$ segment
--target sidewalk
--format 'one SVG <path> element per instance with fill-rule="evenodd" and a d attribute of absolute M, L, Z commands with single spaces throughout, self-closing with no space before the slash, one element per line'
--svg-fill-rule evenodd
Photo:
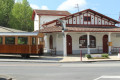
<path fill-rule="evenodd" d="M 105 61 L 120 61 L 120 57 L 119 59 L 117 55 L 111 55 L 110 54 L 109 59 L 89 59 L 85 57 L 82 57 L 82 61 L 85 62 L 92 62 Z M 77 62 L 81 61 L 81 58 L 79 57 L 64 57 L 63 60 L 59 61 L 62 62 Z"/>
<path fill-rule="evenodd" d="M 30 56 L 32 57 L 28 59 L 24 59 L 19 56 L 14 56 L 16 55 L 12 56 L 14 55 L 10 55 L 8 56 L 4 56 L 0 57 L 0 62 L 29 62 L 44 63 L 56 63 L 61 62 L 59 63 L 66 62 L 81 62 L 80 56 L 78 55 L 75 56 L 73 55 L 65 57 L 61 56 L 39 56 L 41 57 L 37 56 Z M 119 59 L 117 55 L 111 55 L 110 54 L 109 59 L 87 59 L 87 58 L 83 56 L 82 58 L 82 62 L 91 62 L 106 61 L 120 61 L 120 57 Z"/>

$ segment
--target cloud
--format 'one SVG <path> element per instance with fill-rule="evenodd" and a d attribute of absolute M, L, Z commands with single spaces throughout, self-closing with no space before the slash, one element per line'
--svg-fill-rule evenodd
<path fill-rule="evenodd" d="M 95 7 L 91 8 L 94 10 L 97 10 L 97 8 Z"/>
<path fill-rule="evenodd" d="M 30 5 L 33 9 L 37 9 L 48 10 L 48 7 L 44 5 L 40 7 L 34 4 L 30 4 Z"/>
<path fill-rule="evenodd" d="M 61 5 L 58 6 L 57 10 L 64 10 L 75 11 L 76 9 L 75 10 L 76 4 L 79 4 L 79 9 L 81 10 L 85 9 L 87 4 L 86 0 L 68 0 L 64 1 Z"/>
<path fill-rule="evenodd" d="M 30 4 L 31 8 L 36 9 L 40 9 L 40 7 L 34 4 Z"/>
<path fill-rule="evenodd" d="M 43 10 L 48 10 L 48 7 L 44 5 L 40 8 Z"/>

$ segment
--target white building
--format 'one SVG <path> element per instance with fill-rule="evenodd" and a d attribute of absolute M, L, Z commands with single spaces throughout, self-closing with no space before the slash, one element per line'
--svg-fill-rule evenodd
<path fill-rule="evenodd" d="M 45 47 L 47 50 L 48 51 L 51 49 L 56 48 L 56 51 L 57 55 L 62 55 L 66 56 L 69 54 L 80 54 L 80 50 L 82 50 L 83 53 L 89 53 L 87 54 L 94 53 L 107 53 L 112 54 L 110 53 L 119 51 L 120 45 L 120 28 L 114 25 L 116 24 L 120 23 L 119 22 L 111 18 L 97 12 L 93 10 L 89 9 L 88 9 L 86 10 L 60 18 L 63 22 L 64 23 L 63 26 L 65 26 L 65 32 L 62 27 L 62 26 L 58 20 L 54 20 L 46 23 L 43 25 L 43 29 L 40 30 L 40 32 L 45 34 Z"/>
<path fill-rule="evenodd" d="M 34 31 L 39 30 L 44 23 L 54 20 L 58 18 L 64 17 L 69 15 L 71 14 L 67 11 L 62 11 L 48 10 L 33 10 L 32 18 L 34 21 Z"/>

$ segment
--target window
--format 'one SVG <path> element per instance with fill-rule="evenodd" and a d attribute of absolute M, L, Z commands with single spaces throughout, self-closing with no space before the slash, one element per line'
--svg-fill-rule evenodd
<path fill-rule="evenodd" d="M 5 37 L 5 44 L 15 44 L 15 37 Z"/>
<path fill-rule="evenodd" d="M 88 16 L 84 16 L 84 21 L 91 21 L 91 17 Z"/>
<path fill-rule="evenodd" d="M 0 36 L 0 44 L 2 44 L 3 40 L 2 36 L 1 38 Z"/>
<path fill-rule="evenodd" d="M 43 42 L 43 37 L 39 37 L 39 41 L 42 42 Z"/>
<path fill-rule="evenodd" d="M 80 37 L 79 40 L 80 48 L 87 48 L 87 35 L 84 35 Z M 96 46 L 96 40 L 94 36 L 90 35 L 90 48 L 95 48 Z"/>
<path fill-rule="evenodd" d="M 32 45 L 36 45 L 36 38 L 34 37 L 32 37 Z"/>
<path fill-rule="evenodd" d="M 87 21 L 87 17 L 84 17 L 84 21 Z"/>
<path fill-rule="evenodd" d="M 18 37 L 18 44 L 27 44 L 28 42 L 28 38 L 26 37 Z"/>
<path fill-rule="evenodd" d="M 85 35 L 83 36 L 81 36 L 79 40 L 80 48 L 87 48 L 87 36 Z"/>

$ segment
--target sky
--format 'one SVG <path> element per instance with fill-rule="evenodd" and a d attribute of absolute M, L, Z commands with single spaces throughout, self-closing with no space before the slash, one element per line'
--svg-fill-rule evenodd
<path fill-rule="evenodd" d="M 87 9 L 91 9 L 96 11 L 107 16 L 117 20 L 119 19 L 120 11 L 120 0 L 28 0 L 29 3 L 32 8 L 35 9 L 51 10 L 65 10 L 71 12 L 69 13 L 74 13 L 78 12 L 78 9 L 74 7 L 76 7 L 76 4 L 79 4 L 79 11 L 81 11 Z"/>

